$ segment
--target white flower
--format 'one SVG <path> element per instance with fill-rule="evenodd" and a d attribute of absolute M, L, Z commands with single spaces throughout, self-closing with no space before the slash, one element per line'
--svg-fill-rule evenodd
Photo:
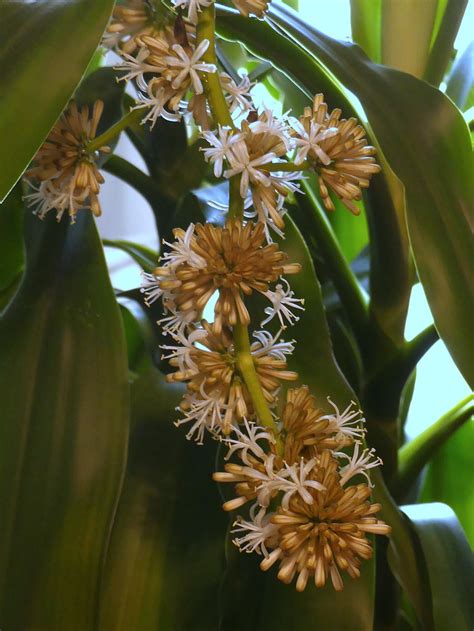
<path fill-rule="evenodd" d="M 283 330 L 283 327 L 274 338 L 270 332 L 263 330 L 254 332 L 253 335 L 257 341 L 252 344 L 251 349 L 252 354 L 254 357 L 258 357 L 262 355 L 268 355 L 282 361 L 286 360 L 285 355 L 289 355 L 293 353 L 295 340 L 288 342 L 282 341 L 278 341 Z"/>
<path fill-rule="evenodd" d="M 364 427 L 360 426 L 366 421 L 361 415 L 362 414 L 361 410 L 351 408 L 355 403 L 351 402 L 342 413 L 340 412 L 336 404 L 328 397 L 326 398 L 335 411 L 335 414 L 324 415 L 322 418 L 330 420 L 337 428 L 338 432 L 355 440 L 358 439 L 362 439 L 366 431 Z"/>
<path fill-rule="evenodd" d="M 228 158 L 229 151 L 232 146 L 233 145 L 241 140 L 241 135 L 233 133 L 232 129 L 230 127 L 218 125 L 218 134 L 211 131 L 203 131 L 201 134 L 204 139 L 211 145 L 211 147 L 202 149 L 206 161 L 210 161 L 214 166 L 214 175 L 217 177 L 221 177 L 223 169 L 223 160 Z"/>
<path fill-rule="evenodd" d="M 353 454 L 350 456 L 342 452 L 335 452 L 334 455 L 340 458 L 346 458 L 349 463 L 340 469 L 341 478 L 340 483 L 342 486 L 353 477 L 359 474 L 363 475 L 371 488 L 373 486 L 367 471 L 382 464 L 382 460 L 378 457 L 372 460 L 374 457 L 375 449 L 365 449 L 359 455 L 360 442 L 356 441 Z"/>
<path fill-rule="evenodd" d="M 283 509 L 288 510 L 289 502 L 294 494 L 298 493 L 305 503 L 312 504 L 314 500 L 308 488 L 322 491 L 327 488 L 319 482 L 307 478 L 317 463 L 316 459 L 312 459 L 305 463 L 302 457 L 299 464 L 295 463 L 289 466 L 285 461 L 284 467 L 276 476 L 273 484 L 284 493 L 281 503 Z"/>
<path fill-rule="evenodd" d="M 241 431 L 237 425 L 234 429 L 234 433 L 238 438 L 229 437 L 223 441 L 229 448 L 225 458 L 227 461 L 235 452 L 239 452 L 240 459 L 248 466 L 253 466 L 249 460 L 248 455 L 250 451 L 254 457 L 263 461 L 266 457 L 266 453 L 258 443 L 259 440 L 265 440 L 269 443 L 275 443 L 274 437 L 262 427 L 254 423 L 250 423 L 244 418 L 245 432 Z"/>
<path fill-rule="evenodd" d="M 245 112 L 252 108 L 252 98 L 249 92 L 254 85 L 249 79 L 248 75 L 244 75 L 238 84 L 226 73 L 220 73 L 219 77 L 223 89 L 227 92 L 226 99 L 230 112 L 233 113 L 238 111 Z"/>
<path fill-rule="evenodd" d="M 196 24 L 198 20 L 198 14 L 202 9 L 202 7 L 206 7 L 210 6 L 213 2 L 213 0 L 172 0 L 173 4 L 176 8 L 182 7 L 188 9 L 188 19 L 194 24 Z"/>
<path fill-rule="evenodd" d="M 280 116 L 275 115 L 271 109 L 264 107 L 263 112 L 257 121 L 252 122 L 249 126 L 251 131 L 255 134 L 266 133 L 279 138 L 286 148 L 287 152 L 291 148 L 292 142 L 288 133 L 289 129 L 286 115 Z"/>
<path fill-rule="evenodd" d="M 230 533 L 246 533 L 241 536 L 233 539 L 233 543 L 238 547 L 240 551 L 249 553 L 254 552 L 258 554 L 263 554 L 267 558 L 269 554 L 266 546 L 266 542 L 278 533 L 278 526 L 272 524 L 270 520 L 273 513 L 266 514 L 264 509 L 261 509 L 252 521 L 243 520 L 240 516 L 233 524 L 234 528 Z"/>
<path fill-rule="evenodd" d="M 286 279 L 282 279 L 286 286 L 285 288 L 281 283 L 277 284 L 274 292 L 270 290 L 264 294 L 272 303 L 272 307 L 265 307 L 264 312 L 268 317 L 260 324 L 263 326 L 277 316 L 282 327 L 286 329 L 285 320 L 291 325 L 300 319 L 292 313 L 292 309 L 297 309 L 304 310 L 304 299 L 300 299 L 294 298 L 294 292 L 290 288 L 289 284 Z"/>
<path fill-rule="evenodd" d="M 164 69 L 164 66 L 158 66 L 145 63 L 145 61 L 149 55 L 149 51 L 146 47 L 142 47 L 139 51 L 136 57 L 119 50 L 118 53 L 126 60 L 119 65 L 113 68 L 117 70 L 126 72 L 126 74 L 120 77 L 118 80 L 127 82 L 133 80 L 137 80 L 138 85 L 142 90 L 146 90 L 146 83 L 143 76 L 146 72 L 158 74 Z"/>
<path fill-rule="evenodd" d="M 203 72 L 212 73 L 216 72 L 216 65 L 199 61 L 209 47 L 210 43 L 208 39 L 204 39 L 189 56 L 181 45 L 175 43 L 171 48 L 175 52 L 176 56 L 166 56 L 165 61 L 169 67 L 181 69 L 171 83 L 173 89 L 177 90 L 189 76 L 196 94 L 203 94 L 203 86 L 198 73 Z"/>
<path fill-rule="evenodd" d="M 195 348 L 194 344 L 203 338 L 207 335 L 205 329 L 196 329 L 187 336 L 181 332 L 173 336 L 178 345 L 163 345 L 159 348 L 171 352 L 162 355 L 162 359 L 171 360 L 176 360 L 172 365 L 176 365 L 181 373 L 188 372 L 195 374 L 198 369 L 191 356 L 191 351 Z"/>
<path fill-rule="evenodd" d="M 326 128 L 315 121 L 311 119 L 309 134 L 300 121 L 294 121 L 293 126 L 298 134 L 294 141 L 296 146 L 298 147 L 296 156 L 294 161 L 296 165 L 301 164 L 306 158 L 309 151 L 313 151 L 323 164 L 327 166 L 331 163 L 331 159 L 322 149 L 318 143 L 323 141 L 338 134 L 338 128 Z"/>
<path fill-rule="evenodd" d="M 222 420 L 228 407 L 221 399 L 219 393 L 216 392 L 206 393 L 202 388 L 199 395 L 193 395 L 185 398 L 188 409 L 185 413 L 183 418 L 173 423 L 177 427 L 183 424 L 193 423 L 186 435 L 187 440 L 195 439 L 198 445 L 203 445 L 204 438 L 206 431 L 215 437 L 219 436 L 223 424 Z"/>
<path fill-rule="evenodd" d="M 241 197 L 245 199 L 249 191 L 250 182 L 260 183 L 265 186 L 269 186 L 271 182 L 270 177 L 261 171 L 258 167 L 272 162 L 275 157 L 275 153 L 267 153 L 251 160 L 250 159 L 247 147 L 244 141 L 234 144 L 228 158 L 232 168 L 224 171 L 224 177 L 229 178 L 237 174 L 242 174 L 240 182 L 240 191 Z"/>
<path fill-rule="evenodd" d="M 188 312 L 184 313 L 175 309 L 173 302 L 164 298 L 163 303 L 165 313 L 172 313 L 157 321 L 157 324 L 162 327 L 162 330 L 165 335 L 168 334 L 175 338 L 185 334 L 186 331 L 190 324 L 195 321 L 196 313 L 194 312 Z M 149 305 L 151 301 L 147 300 L 146 304 Z"/>
<path fill-rule="evenodd" d="M 168 246 L 171 250 L 164 253 L 161 258 L 165 261 L 167 266 L 174 268 L 184 263 L 186 263 L 195 268 L 202 269 L 206 266 L 206 261 L 191 249 L 191 244 L 194 234 L 195 224 L 191 223 L 185 231 L 178 229 L 174 231 L 175 242 L 171 243 L 163 240 L 163 244 Z"/>
<path fill-rule="evenodd" d="M 152 273 L 147 273 L 142 271 L 142 281 L 140 289 L 141 293 L 145 294 L 145 303 L 149 306 L 163 295 L 163 292 L 159 286 L 159 278 Z"/>
<path fill-rule="evenodd" d="M 164 87 L 159 87 L 155 89 L 156 83 L 159 81 L 155 77 L 147 84 L 147 96 L 140 92 L 137 97 L 142 102 L 131 109 L 151 108 L 148 114 L 142 119 L 141 124 L 151 121 L 151 130 L 156 123 L 157 119 L 161 117 L 166 120 L 171 122 L 175 122 L 181 120 L 181 114 L 177 112 L 171 112 L 166 109 L 166 105 L 175 93 Z"/>

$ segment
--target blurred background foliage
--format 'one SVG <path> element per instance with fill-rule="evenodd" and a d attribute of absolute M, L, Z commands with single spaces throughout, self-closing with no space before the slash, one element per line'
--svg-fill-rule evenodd
<path fill-rule="evenodd" d="M 473 569 L 468 542 L 474 543 L 473 401 L 468 384 L 474 381 L 472 199 L 473 45 L 458 39 L 468 33 L 474 5 L 463 0 L 303 0 L 273 4 L 265 21 L 246 20 L 224 6 L 218 9 L 221 63 L 261 81 L 254 89 L 255 100 L 278 109 L 300 111 L 315 92 L 323 91 L 330 106 L 361 118 L 384 166 L 365 198 L 361 217 L 355 218 L 341 208 L 327 217 L 310 178 L 305 184 L 306 195 L 290 201 L 287 238 L 282 246 L 304 265 L 292 288 L 306 299 L 306 314 L 292 332 L 298 344 L 291 365 L 319 396 L 361 400 L 368 421 L 368 440 L 384 458 L 383 478 L 377 473 L 375 496 L 394 532 L 389 546 L 378 542 L 376 558 L 365 565 L 363 575 L 340 595 L 328 589 L 297 594 L 258 569 L 255 559 L 239 554 L 224 535 L 229 521 L 220 508 L 219 490 L 210 479 L 215 466 L 215 446 L 195 447 L 172 424 L 181 389 L 164 381 L 167 366 L 159 357 L 158 309 L 143 310 L 138 269 L 153 269 L 161 240 L 192 221 L 223 220 L 208 201 L 226 198 L 201 158 L 193 129 L 159 120 L 153 132 L 137 124 L 128 129 L 103 167 L 112 182 L 103 197 L 104 216 L 96 223 L 85 213 L 74 226 L 49 216 L 41 223 L 24 209 L 19 178 L 73 93 L 80 103 L 105 102 L 104 130 L 120 118 L 132 98 L 115 82 L 114 57 L 97 48 L 113 6 L 112 0 L 45 2 L 7 1 L 0 4 L 0 70 L 5 90 L 0 106 L 0 399 L 0 626 L 5 629 L 235 630 L 342 629 L 472 629 Z"/>

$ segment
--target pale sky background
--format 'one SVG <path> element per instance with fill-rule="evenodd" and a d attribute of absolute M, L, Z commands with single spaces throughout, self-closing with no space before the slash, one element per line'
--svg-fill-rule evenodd
<path fill-rule="evenodd" d="M 411 437 L 417 434 L 447 411 L 470 392 L 468 385 L 460 374 L 442 342 L 437 342 L 419 363 L 415 390 L 407 424 L 407 432 Z M 106 181 L 101 190 L 101 199 L 105 214 L 97 220 L 102 236 L 113 239 L 126 239 L 145 244 L 157 250 L 154 224 L 150 209 L 138 193 L 109 174 L 105 174 Z M 314 24 L 323 32 L 338 39 L 351 39 L 349 0 L 300 0 L 300 12 L 305 19 Z M 411 339 L 433 320 L 422 288 L 418 283 L 413 289 L 406 329 L 406 339 Z M 113 272 L 115 286 L 124 289 L 138 286 L 140 282 L 139 268 L 120 252 L 107 248 L 106 253 Z M 474 0 L 470 0 L 455 45 L 460 55 L 472 40 L 474 29 Z M 123 134 L 116 151 L 140 168 L 146 170 L 141 158 Z"/>

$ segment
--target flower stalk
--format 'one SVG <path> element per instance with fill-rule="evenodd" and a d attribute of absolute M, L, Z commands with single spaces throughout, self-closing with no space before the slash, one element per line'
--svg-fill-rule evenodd
<path fill-rule="evenodd" d="M 265 399 L 259 378 L 257 374 L 250 350 L 248 327 L 241 323 L 237 323 L 233 328 L 234 341 L 238 367 L 250 393 L 257 416 L 262 424 L 272 430 L 277 441 L 278 449 L 282 448 L 278 428 Z M 217 73 L 203 73 L 204 91 L 216 123 L 225 126 L 235 128 Z M 215 47 L 215 5 L 211 5 L 200 10 L 197 27 L 197 44 L 206 39 L 211 42 L 203 58 L 208 63 L 217 64 L 217 59 Z M 242 218 L 244 201 L 240 194 L 240 175 L 235 175 L 230 179 L 229 190 L 229 218 Z"/>
<path fill-rule="evenodd" d="M 126 115 L 108 129 L 105 132 L 88 143 L 85 149 L 87 153 L 93 153 L 102 147 L 111 143 L 121 132 L 134 123 L 139 121 L 142 116 L 142 111 L 135 109 L 131 109 Z"/>

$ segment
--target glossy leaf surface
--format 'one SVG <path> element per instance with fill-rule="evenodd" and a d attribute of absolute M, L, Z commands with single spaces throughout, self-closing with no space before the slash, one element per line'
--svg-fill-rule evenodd
<path fill-rule="evenodd" d="M 187 630 L 192 629 L 216 629 L 218 621 L 218 592 L 224 560 L 224 543 L 226 516 L 221 509 L 217 486 L 211 479 L 217 443 L 209 439 L 204 447 L 185 440 L 185 430 L 172 425 L 178 414 L 175 409 L 182 395 L 182 387 L 165 383 L 164 377 L 152 364 L 147 350 L 142 343 L 140 358 L 134 366 L 135 379 L 132 385 L 132 422 L 127 471 L 109 548 L 101 594 L 100 628 L 121 631 L 159 629 Z M 129 314 L 126 320 L 127 336 L 133 347 L 141 334 L 136 320 Z"/>
<path fill-rule="evenodd" d="M 28 212 L 26 219 L 27 267 L 22 285 L 0 322 L 2 423 L 0 429 L 0 519 L 2 535 L 0 545 L 0 625 L 6 629 L 40 629 L 81 631 L 94 628 L 97 611 L 97 588 L 124 469 L 128 431 L 128 392 L 126 354 L 119 313 L 110 284 L 100 243 L 91 214 L 82 212 L 74 226 L 69 225 L 67 218 L 58 225 L 51 215 L 42 222 Z"/>
<path fill-rule="evenodd" d="M 408 517 L 421 545 L 426 562 L 433 606 L 434 630 L 439 631 L 451 628 L 461 631 L 470 631 L 474 624 L 474 601 L 472 597 L 472 587 L 474 583 L 474 561 L 472 552 L 460 525 L 454 513 L 447 505 L 439 503 L 430 503 L 419 505 L 409 505 L 402 508 Z"/>
<path fill-rule="evenodd" d="M 28 0 L 4 0 L 0 5 L 0 75 L 2 79 L 2 97 L 0 105 L 0 201 L 4 198 L 27 166 L 65 106 L 84 73 L 102 36 L 113 6 L 113 0 L 72 0 L 32 2 Z"/>

